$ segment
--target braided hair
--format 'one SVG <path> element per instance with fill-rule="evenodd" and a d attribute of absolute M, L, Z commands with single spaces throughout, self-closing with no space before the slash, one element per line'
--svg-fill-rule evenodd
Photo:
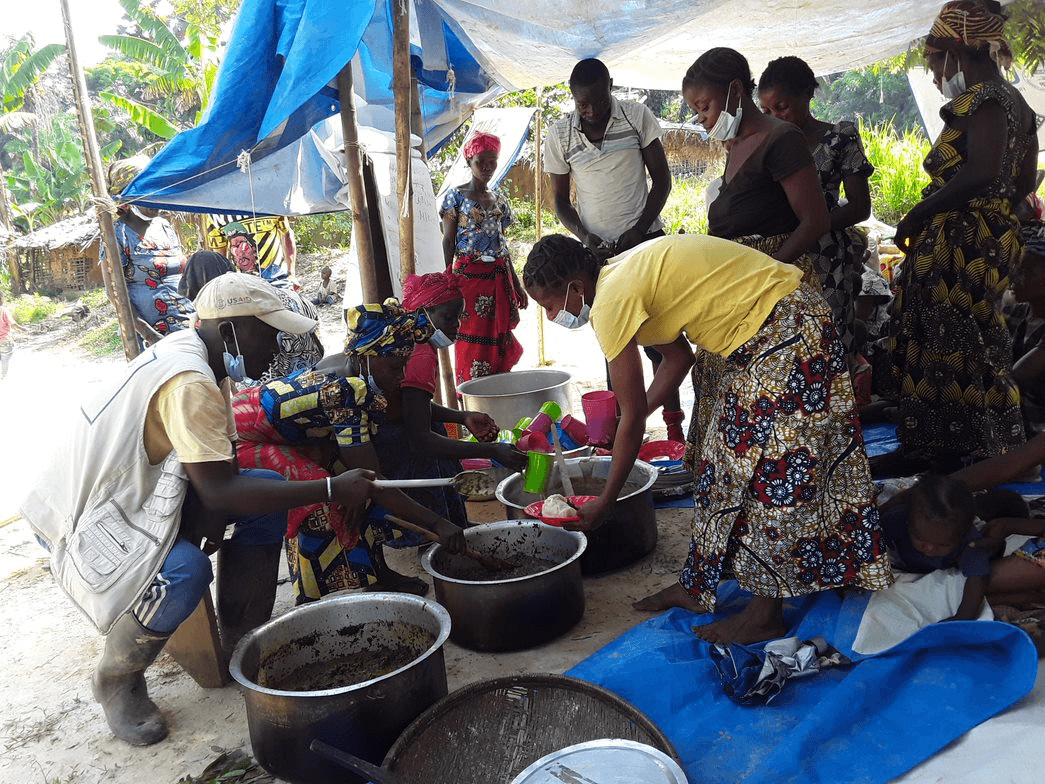
<path fill-rule="evenodd" d="M 799 57 L 793 56 L 784 56 L 770 62 L 761 75 L 758 84 L 758 91 L 762 91 L 774 89 L 781 89 L 786 93 L 793 96 L 801 96 L 814 93 L 818 86 L 815 76 L 807 63 Z"/>
<path fill-rule="evenodd" d="M 682 86 L 684 90 L 688 87 L 694 88 L 707 85 L 724 89 L 735 80 L 740 80 L 750 95 L 755 86 L 747 60 L 738 51 L 725 47 L 718 47 L 706 51 L 689 68 L 684 76 Z"/>
<path fill-rule="evenodd" d="M 555 288 L 576 274 L 587 274 L 596 279 L 604 263 L 592 251 L 577 240 L 563 235 L 553 234 L 543 238 L 534 245 L 527 258 L 523 271 L 523 284 L 526 289 L 536 288 L 540 289 Z"/>

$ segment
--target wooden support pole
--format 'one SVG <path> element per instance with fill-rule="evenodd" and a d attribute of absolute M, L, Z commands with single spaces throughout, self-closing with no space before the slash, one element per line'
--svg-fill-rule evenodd
<path fill-rule="evenodd" d="M 534 152 L 535 202 L 535 227 L 536 239 L 540 240 L 542 236 L 543 175 L 542 160 L 542 116 L 543 88 L 539 86 L 536 90 L 536 99 L 537 107 L 534 119 L 535 129 L 534 140 L 535 148 Z M 533 303 L 537 310 L 536 316 L 538 333 L 538 366 L 553 364 L 546 358 L 544 334 L 544 310 Z"/>
<path fill-rule="evenodd" d="M 353 89 L 352 64 L 350 60 L 338 73 L 337 82 L 341 108 L 340 114 L 345 148 L 345 157 L 353 223 L 352 242 L 356 250 L 363 298 L 364 303 L 375 303 L 380 301 L 375 263 L 375 256 L 363 176 L 362 158 L 358 140 L 358 129 Z"/>
<path fill-rule="evenodd" d="M 415 272 L 413 218 L 413 196 L 411 172 L 411 86 L 412 70 L 410 60 L 409 21 L 409 0 L 396 0 L 393 22 L 393 89 L 395 96 L 395 118 L 397 173 L 397 190 L 399 201 L 400 269 L 402 281 Z"/>
<path fill-rule="evenodd" d="M 100 225 L 107 258 L 100 264 L 103 280 L 107 294 L 116 311 L 123 348 L 127 359 L 132 360 L 139 352 L 136 336 L 134 315 L 131 308 L 111 214 L 100 206 L 96 206 L 95 210 Z M 92 113 L 84 75 L 80 67 L 74 42 L 68 0 L 61 0 L 61 8 L 66 39 L 69 64 L 86 162 L 91 178 L 93 195 L 99 204 L 108 199 L 108 194 L 95 132 Z"/>

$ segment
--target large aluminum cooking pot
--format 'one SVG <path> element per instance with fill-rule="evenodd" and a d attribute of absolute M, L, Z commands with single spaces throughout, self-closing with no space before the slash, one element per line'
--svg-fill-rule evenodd
<path fill-rule="evenodd" d="M 249 731 L 254 757 L 270 773 L 295 784 L 339 784 L 362 781 L 309 751 L 312 739 L 318 739 L 378 765 L 404 728 L 427 708 L 448 693 L 443 646 L 450 633 L 450 615 L 434 602 L 406 594 L 367 593 L 332 597 L 297 608 L 249 633 L 235 648 L 229 672 L 240 685 L 245 699 Z M 355 684 L 318 691 L 287 691 L 261 685 L 279 682 L 307 665 L 341 659 L 363 652 L 405 649 L 412 661 L 392 671 Z"/>
<path fill-rule="evenodd" d="M 486 413 L 503 429 L 512 428 L 521 418 L 534 416 L 544 402 L 553 401 L 559 404 L 564 414 L 571 412 L 570 385 L 571 375 L 565 371 L 546 369 L 514 371 L 477 378 L 464 382 L 458 386 L 464 409 Z"/>
<path fill-rule="evenodd" d="M 530 556 L 557 563 L 552 567 L 530 576 L 501 578 L 496 571 L 477 576 L 474 561 L 462 555 L 452 555 L 437 544 L 424 553 L 421 566 L 433 577 L 437 599 L 448 611 L 453 620 L 451 639 L 460 646 L 479 651 L 503 651 L 518 650 L 539 645 L 560 635 L 575 625 L 583 615 L 585 603 L 580 561 L 586 546 L 585 535 L 527 520 L 488 523 L 468 529 L 463 533 L 471 549 L 511 561 L 513 556 Z M 454 577 L 469 572 L 479 580 Z"/>
<path fill-rule="evenodd" d="M 652 488 L 658 477 L 657 469 L 647 463 L 636 460 L 622 491 L 604 523 L 598 528 L 587 533 L 588 546 L 581 559 L 582 574 L 599 574 L 629 565 L 653 550 L 657 541 L 657 527 Z M 577 495 L 599 495 L 610 472 L 611 458 L 606 455 L 565 460 Z M 496 497 L 506 508 L 510 519 L 529 519 L 524 511 L 527 506 L 541 499 L 541 495 L 525 492 L 523 474 L 516 473 L 503 480 L 497 487 Z M 557 464 L 553 469 L 547 488 L 547 494 L 564 493 Z"/>

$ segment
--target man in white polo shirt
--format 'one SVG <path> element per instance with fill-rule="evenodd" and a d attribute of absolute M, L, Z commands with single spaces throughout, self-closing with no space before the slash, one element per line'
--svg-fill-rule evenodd
<path fill-rule="evenodd" d="M 556 213 L 560 221 L 584 244 L 602 258 L 613 256 L 664 233 L 659 216 L 671 189 L 671 173 L 660 138 L 662 133 L 658 120 L 646 106 L 632 101 L 619 101 L 611 95 L 612 81 L 605 65 L 595 58 L 577 62 L 568 82 L 575 101 L 575 111 L 560 120 L 550 129 L 543 148 L 543 167 L 551 176 L 554 188 Z M 678 392 L 665 403 L 664 416 L 670 440 L 685 441 Z M 645 349 L 656 371 L 661 355 L 654 349 Z M 576 184 L 577 206 L 571 201 L 571 183 Z"/>

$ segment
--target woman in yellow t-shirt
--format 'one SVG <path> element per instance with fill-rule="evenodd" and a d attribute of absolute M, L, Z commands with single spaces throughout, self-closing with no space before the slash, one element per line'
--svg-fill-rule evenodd
<path fill-rule="evenodd" d="M 726 370 L 715 396 L 713 423 L 698 437 L 694 520 L 690 553 L 678 583 L 636 603 L 636 609 L 656 611 L 676 607 L 711 613 L 719 580 L 731 575 L 755 597 L 741 613 L 695 629 L 707 641 L 749 643 L 785 635 L 781 599 L 842 586 L 881 589 L 891 582 L 845 356 L 825 300 L 800 282 L 802 271 L 728 240 L 696 235 L 671 236 L 647 242 L 604 265 L 578 241 L 554 234 L 539 241 L 530 253 L 522 275 L 528 293 L 555 323 L 575 329 L 590 320 L 607 360 L 621 413 L 609 479 L 601 496 L 583 508 L 582 530 L 597 527 L 618 495 L 638 453 L 647 415 L 663 404 L 667 391 L 677 388 L 694 362 L 693 344 L 724 357 Z M 644 388 L 639 346 L 653 345 L 665 356 L 648 390 Z"/>

